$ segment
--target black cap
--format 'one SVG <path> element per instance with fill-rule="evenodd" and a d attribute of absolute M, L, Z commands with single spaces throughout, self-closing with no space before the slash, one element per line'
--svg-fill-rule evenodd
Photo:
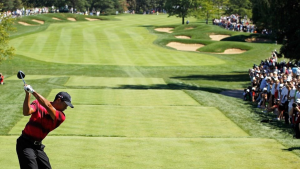
<path fill-rule="evenodd" d="M 60 92 L 56 95 L 55 100 L 58 98 L 59 98 L 66 103 L 69 107 L 74 108 L 74 107 L 71 103 L 71 96 L 66 92 Z"/>

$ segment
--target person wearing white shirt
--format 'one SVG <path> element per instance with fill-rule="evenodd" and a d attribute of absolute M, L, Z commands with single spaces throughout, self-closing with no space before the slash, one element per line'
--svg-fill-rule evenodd
<path fill-rule="evenodd" d="M 273 86 L 272 84 L 271 95 L 269 101 L 268 107 L 269 106 L 273 106 L 275 101 L 278 97 L 279 84 L 279 80 L 276 78 L 271 79 L 274 81 Z M 277 90 L 277 94 L 275 99 L 275 94 Z"/>
<path fill-rule="evenodd" d="M 278 118 L 278 120 L 279 120 L 283 119 L 284 114 L 286 118 L 285 119 L 288 120 L 288 117 L 283 113 L 287 111 L 288 105 L 288 98 L 290 87 L 290 80 L 288 83 L 282 84 L 279 85 L 279 92 L 278 94 L 280 99 L 280 103 L 281 103 L 279 107 L 279 111 L 280 111 Z"/>
<path fill-rule="evenodd" d="M 300 96 L 300 92 L 297 91 L 297 88 L 300 89 L 300 84 L 299 87 L 296 88 L 292 83 L 291 86 L 289 97 L 288 96 L 289 102 L 288 107 L 289 117 L 290 123 L 291 121 L 292 114 L 291 116 L 290 112 L 293 107 L 293 102 L 294 104 L 296 99 L 297 101 L 297 93 L 299 93 L 299 98 Z"/>
<path fill-rule="evenodd" d="M 260 85 L 260 89 L 263 90 L 267 85 L 267 78 L 269 77 L 265 76 L 265 78 L 262 74 L 261 77 L 262 78 L 263 78 Z"/>

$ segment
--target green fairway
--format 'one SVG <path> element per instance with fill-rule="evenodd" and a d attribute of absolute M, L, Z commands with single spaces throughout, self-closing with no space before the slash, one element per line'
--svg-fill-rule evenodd
<path fill-rule="evenodd" d="M 68 86 L 93 86 L 112 87 L 117 87 L 125 85 L 162 85 L 166 84 L 162 78 L 109 78 L 95 77 L 78 76 L 74 77 L 71 77 L 67 82 L 65 85 Z"/>
<path fill-rule="evenodd" d="M 295 155 L 285 150 L 286 148 L 279 144 L 275 141 L 270 139 L 232 138 L 202 138 L 194 139 L 190 138 L 186 139 L 162 138 L 121 138 L 77 137 L 53 137 L 49 136 L 44 142 L 46 146 L 45 150 L 49 157 L 53 168 L 149 168 L 174 168 L 178 169 L 185 168 L 237 168 L 241 169 L 282 168 L 296 169 L 300 165 L 299 158 Z M 18 164 L 17 157 L 15 153 L 15 144 L 11 144 L 18 137 L 5 137 L 0 137 L 0 143 L 4 148 L 0 148 L 0 162 L 3 168 L 10 169 L 18 168 Z"/>
<path fill-rule="evenodd" d="M 50 95 L 46 98 L 53 100 L 56 94 L 61 91 L 65 91 L 69 93 L 72 97 L 72 103 L 76 105 L 76 104 L 83 105 L 119 105 L 140 106 L 168 106 L 172 105 L 176 106 L 180 105 L 187 106 L 195 105 L 199 105 L 198 103 L 182 91 L 168 90 L 141 90 L 119 89 L 117 90 L 105 89 L 56 89 L 51 91 Z"/>
<path fill-rule="evenodd" d="M 144 107 L 118 106 L 94 106 L 74 105 L 76 109 L 66 111 L 67 120 L 66 120 L 61 128 L 52 132 L 53 135 L 83 135 L 106 136 L 135 137 L 176 137 L 180 138 L 207 137 L 229 137 L 248 136 L 248 134 L 246 133 L 228 119 L 218 110 L 214 108 L 200 107 L 184 107 L 176 106 L 154 107 L 150 106 Z M 19 134 L 20 132 L 28 121 L 28 117 L 24 117 L 8 134 Z M 214 120 L 217 116 L 219 120 Z"/>
<path fill-rule="evenodd" d="M 157 37 L 153 35 L 143 26 L 142 21 L 148 18 L 148 16 L 137 18 L 133 16 L 131 17 L 122 17 L 118 19 L 123 20 L 121 31 L 117 21 L 86 22 L 74 23 L 59 23 L 50 25 L 46 31 L 21 37 L 11 40 L 11 44 L 16 48 L 16 53 L 28 57 L 40 60 L 51 62 L 71 64 L 86 64 L 109 65 L 125 65 L 148 66 L 161 66 L 202 65 L 212 65 L 225 63 L 223 61 L 210 55 L 202 54 L 171 51 L 152 44 Z M 167 18 L 167 15 L 159 15 L 147 24 L 175 23 L 179 21 L 177 17 Z"/>

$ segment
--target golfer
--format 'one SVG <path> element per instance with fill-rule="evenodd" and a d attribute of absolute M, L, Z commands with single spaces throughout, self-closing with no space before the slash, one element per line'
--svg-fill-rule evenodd
<path fill-rule="evenodd" d="M 69 106 L 74 108 L 71 102 L 71 98 L 69 94 L 65 92 L 59 92 L 56 96 L 53 102 L 50 102 L 43 97 L 35 91 L 33 89 L 30 85 L 25 84 L 24 89 L 26 94 L 25 99 L 23 105 L 23 115 L 27 116 L 31 115 L 29 121 L 22 132 L 22 134 L 17 140 L 16 151 L 17 151 L 20 167 L 22 169 L 50 169 L 51 167 L 48 157 L 44 151 L 45 146 L 42 144 L 42 140 L 47 136 L 47 134 L 59 126 L 65 119 L 65 114 L 62 112 Z M 31 93 L 36 99 L 30 105 L 30 99 Z"/>

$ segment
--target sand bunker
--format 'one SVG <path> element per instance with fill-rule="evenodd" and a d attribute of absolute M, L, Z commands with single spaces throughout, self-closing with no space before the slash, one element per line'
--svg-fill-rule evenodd
<path fill-rule="evenodd" d="M 61 19 L 53 17 L 52 18 L 52 19 L 57 20 L 61 20 Z"/>
<path fill-rule="evenodd" d="M 40 24 L 44 24 L 44 21 L 33 19 L 31 20 Z"/>
<path fill-rule="evenodd" d="M 187 51 L 197 51 L 198 48 L 204 47 L 204 45 L 202 44 L 187 44 L 176 42 L 171 42 L 166 45 L 166 46 L 174 48 L 178 50 Z"/>
<path fill-rule="evenodd" d="M 95 19 L 89 18 L 85 18 L 86 20 L 91 21 L 99 21 L 101 19 Z"/>
<path fill-rule="evenodd" d="M 74 18 L 66 18 L 70 21 L 76 21 L 76 19 Z"/>
<path fill-rule="evenodd" d="M 210 40 L 219 41 L 225 38 L 230 37 L 230 35 L 210 35 L 208 36 L 212 39 Z"/>
<path fill-rule="evenodd" d="M 183 39 L 191 39 L 191 37 L 187 36 L 175 36 L 176 38 Z"/>
<path fill-rule="evenodd" d="M 158 28 L 154 29 L 155 31 L 169 33 L 174 33 L 170 30 L 173 30 L 173 28 Z"/>
<path fill-rule="evenodd" d="M 27 22 L 23 22 L 19 21 L 18 23 L 25 26 L 34 26 L 34 25 L 26 23 Z"/>
<path fill-rule="evenodd" d="M 195 29 L 193 28 L 195 27 L 189 27 L 185 28 L 185 30 Z"/>
<path fill-rule="evenodd" d="M 246 52 L 246 50 L 243 50 L 235 48 L 229 48 L 231 49 L 227 49 L 222 53 L 216 53 L 219 54 L 240 54 Z"/>

